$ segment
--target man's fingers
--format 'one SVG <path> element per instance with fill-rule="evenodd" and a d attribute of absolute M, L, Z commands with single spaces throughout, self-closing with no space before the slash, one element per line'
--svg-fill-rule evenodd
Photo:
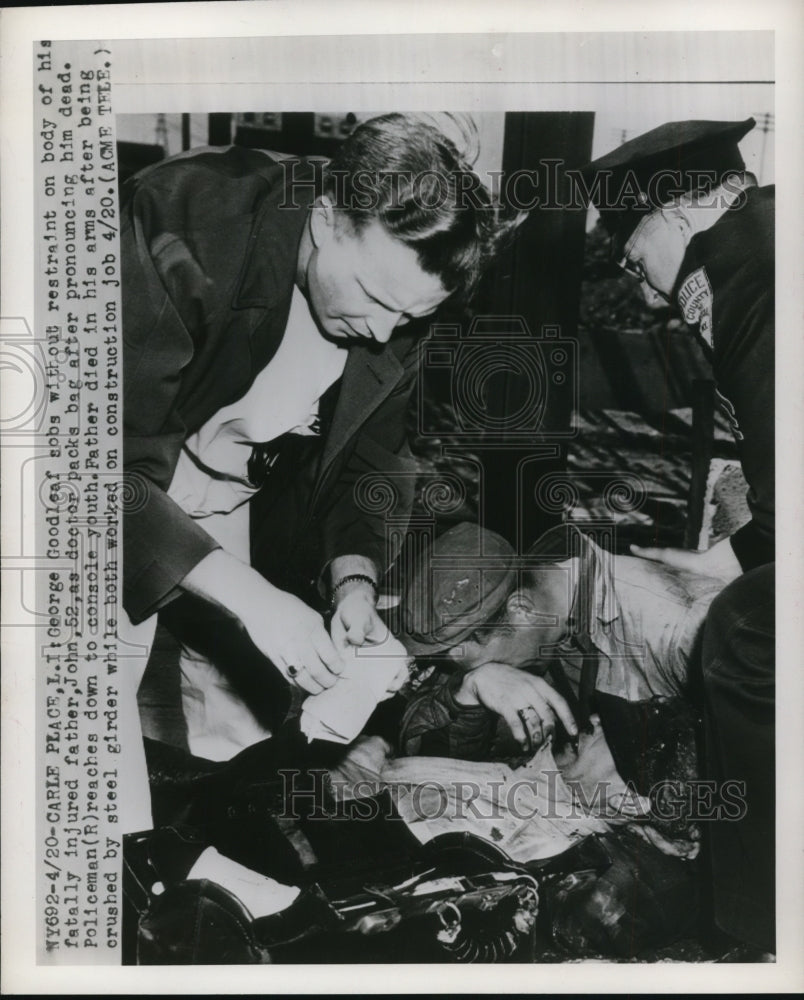
<path fill-rule="evenodd" d="M 366 634 L 366 640 L 376 644 L 384 643 L 391 632 L 386 623 L 375 613 L 373 613 Z"/>
<path fill-rule="evenodd" d="M 651 826 L 631 827 L 632 832 L 637 833 L 663 853 L 667 855 L 681 858 L 687 860 L 693 860 L 699 852 L 700 844 L 682 840 L 672 840 L 663 836 L 658 830 Z"/>
<path fill-rule="evenodd" d="M 516 728 L 509 723 L 513 736 L 527 749 L 535 749 L 553 735 L 555 730 L 555 719 L 545 702 L 538 704 L 529 704 L 523 707 L 508 710 L 508 715 L 503 715 L 507 722 L 509 714 L 516 719 L 518 724 Z"/>
<path fill-rule="evenodd" d="M 334 662 L 333 655 L 340 661 L 328 636 L 326 644 L 314 636 L 310 636 L 310 641 L 298 650 L 296 665 L 305 668 L 298 673 L 305 673 L 320 684 L 322 688 L 330 688 L 337 679 L 337 674 L 333 672 L 324 656 L 328 656 L 330 662 Z"/>
<path fill-rule="evenodd" d="M 315 651 L 311 650 L 311 654 L 306 659 L 304 669 L 300 672 L 299 677 L 307 675 L 320 686 L 321 689 L 330 687 L 337 681 L 337 676 L 330 671 Z"/>
<path fill-rule="evenodd" d="M 697 855 L 700 845 L 684 839 L 673 839 L 664 836 L 652 826 L 645 827 L 649 840 L 660 850 L 669 855 L 685 859 L 693 858 Z"/>
<path fill-rule="evenodd" d="M 338 615 L 334 615 L 330 627 L 330 638 L 336 649 L 344 649 L 348 646 L 349 641 L 345 627 Z"/>
<path fill-rule="evenodd" d="M 324 689 L 322 685 L 306 671 L 304 671 L 295 678 L 295 684 L 311 695 L 319 694 Z"/>
<path fill-rule="evenodd" d="M 528 746 L 529 740 L 529 735 L 522 717 L 514 706 L 507 706 L 500 713 L 503 717 L 509 728 L 513 737 L 518 743 L 524 747 Z"/>
<path fill-rule="evenodd" d="M 348 641 L 351 645 L 358 646 L 362 646 L 366 640 L 366 628 L 364 623 L 358 623 L 350 626 L 346 633 Z"/>
<path fill-rule="evenodd" d="M 564 698 L 549 685 L 545 683 L 540 691 L 541 698 L 551 715 L 554 713 L 560 720 L 568 733 L 574 736 L 577 732 L 577 726 L 575 719 L 571 710 Z"/>
<path fill-rule="evenodd" d="M 323 663 L 326 669 L 330 674 L 337 675 L 341 674 L 345 665 L 343 657 L 322 625 L 321 630 L 316 630 L 311 636 L 312 646 L 314 651 Z M 346 646 L 345 638 L 342 645 Z"/>
<path fill-rule="evenodd" d="M 348 627 L 348 641 L 354 645 L 362 645 L 368 642 L 374 644 L 382 643 L 388 637 L 389 631 L 387 626 L 372 608 L 371 610 Z"/>
<path fill-rule="evenodd" d="M 546 719 L 541 716 L 533 706 L 528 706 L 523 713 L 524 719 L 530 734 L 532 744 L 534 748 L 538 747 L 545 742 L 546 738 L 554 733 L 554 724 L 551 719 Z"/>
<path fill-rule="evenodd" d="M 309 694 L 316 694 L 321 692 L 325 688 L 305 667 L 292 664 L 292 671 L 286 668 L 286 676 L 290 682 Z"/>

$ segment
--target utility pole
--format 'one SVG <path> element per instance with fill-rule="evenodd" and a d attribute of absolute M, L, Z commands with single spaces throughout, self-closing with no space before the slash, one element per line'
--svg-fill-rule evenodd
<path fill-rule="evenodd" d="M 775 131 L 775 116 L 771 113 L 766 112 L 756 114 L 757 123 L 762 135 L 762 141 L 760 159 L 760 173 L 759 182 L 762 183 L 765 170 L 765 161 L 768 133 Z"/>
<path fill-rule="evenodd" d="M 161 146 L 165 151 L 165 155 L 169 155 L 168 142 L 168 132 L 166 118 L 164 113 L 157 114 L 156 129 L 156 144 Z"/>

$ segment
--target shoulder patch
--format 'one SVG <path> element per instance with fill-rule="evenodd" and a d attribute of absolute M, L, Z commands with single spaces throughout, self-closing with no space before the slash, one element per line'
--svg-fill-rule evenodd
<path fill-rule="evenodd" d="M 702 266 L 689 274 L 682 284 L 677 294 L 678 304 L 686 322 L 692 326 L 698 326 L 700 334 L 711 350 L 712 346 L 712 290 L 705 267 Z"/>

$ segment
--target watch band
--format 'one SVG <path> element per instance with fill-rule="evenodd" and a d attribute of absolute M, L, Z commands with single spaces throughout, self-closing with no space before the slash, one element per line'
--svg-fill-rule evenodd
<path fill-rule="evenodd" d="M 379 594 L 379 590 L 377 584 L 372 577 L 366 574 L 358 573 L 353 574 L 349 574 L 341 578 L 331 589 L 330 601 L 332 610 L 334 610 L 335 604 L 335 600 L 338 590 L 347 583 L 358 581 L 368 583 L 374 590 L 375 602 Z"/>

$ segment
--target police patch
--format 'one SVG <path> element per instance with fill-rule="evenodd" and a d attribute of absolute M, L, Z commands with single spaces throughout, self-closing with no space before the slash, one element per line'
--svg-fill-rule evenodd
<path fill-rule="evenodd" d="M 700 335 L 711 349 L 712 345 L 712 289 L 704 266 L 694 271 L 685 279 L 678 292 L 677 297 L 680 309 L 685 320 L 690 326 L 698 326 Z"/>

